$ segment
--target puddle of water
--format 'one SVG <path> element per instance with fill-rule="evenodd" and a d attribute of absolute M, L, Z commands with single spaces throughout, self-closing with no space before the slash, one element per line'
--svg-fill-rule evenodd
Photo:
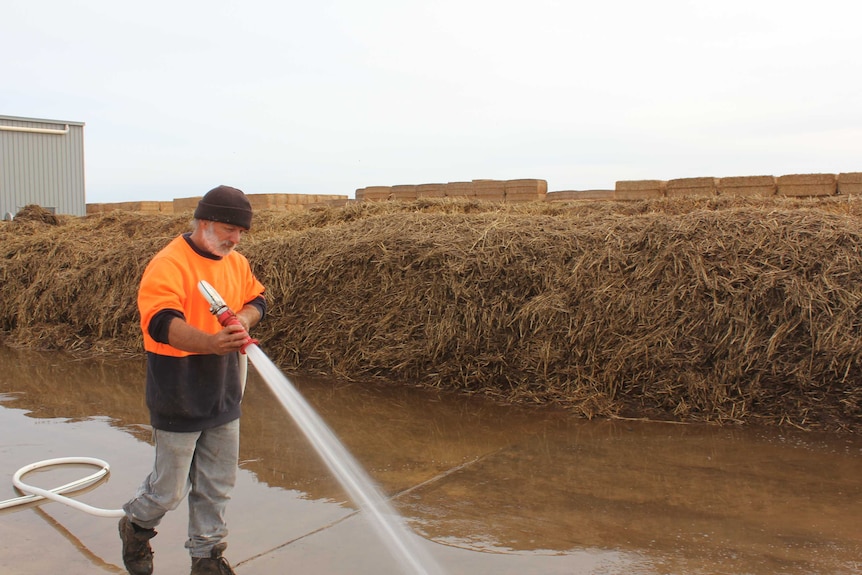
<path fill-rule="evenodd" d="M 501 406 L 476 398 L 442 395 L 411 388 L 290 378 L 383 491 L 419 535 L 423 546 L 452 574 L 661 573 L 862 574 L 862 440 L 854 436 L 835 436 L 784 430 L 573 420 L 558 411 Z M 239 481 L 229 510 L 230 544 L 227 554 L 240 575 L 292 572 L 371 574 L 397 572 L 366 523 L 267 388 L 253 373 L 244 403 Z M 118 508 L 133 492 L 152 464 L 147 412 L 143 399 L 144 361 L 109 363 L 73 360 L 58 354 L 20 353 L 0 347 L 0 500 L 16 496 L 10 480 L 16 469 L 38 460 L 68 456 L 92 456 L 111 462 L 110 480 L 78 498 L 98 507 Z M 53 503 L 0 513 L 0 571 L 21 574 L 60 571 L 68 573 L 122 572 L 115 522 Z M 184 543 L 186 510 L 183 505 L 165 519 L 155 540 L 157 572 L 188 568 Z M 37 472 L 27 476 L 31 483 L 48 488 L 92 472 L 92 467 Z"/>

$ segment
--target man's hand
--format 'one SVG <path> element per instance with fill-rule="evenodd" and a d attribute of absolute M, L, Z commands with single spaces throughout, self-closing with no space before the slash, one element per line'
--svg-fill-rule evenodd
<path fill-rule="evenodd" d="M 212 336 L 213 340 L 213 350 L 211 353 L 222 355 L 234 352 L 239 351 L 247 344 L 250 337 L 247 331 L 241 325 L 233 324 L 229 324 L 220 331 Z"/>
<path fill-rule="evenodd" d="M 245 328 L 247 332 L 252 327 L 253 327 L 261 320 L 261 316 L 259 311 L 255 306 L 247 305 L 236 313 L 237 318 Z"/>
<path fill-rule="evenodd" d="M 209 334 L 190 325 L 180 318 L 175 318 L 170 322 L 168 337 L 171 346 L 191 353 L 223 355 L 241 350 L 249 340 L 249 334 L 241 324 L 230 324 L 224 327 L 218 332 L 214 334 Z"/>

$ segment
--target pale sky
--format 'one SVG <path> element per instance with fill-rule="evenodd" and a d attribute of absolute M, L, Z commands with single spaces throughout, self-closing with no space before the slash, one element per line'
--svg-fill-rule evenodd
<path fill-rule="evenodd" d="M 547 179 L 549 190 L 613 189 L 617 180 L 862 171 L 862 40 L 859 33 L 862 5 L 852 0 L 714 0 L 710 1 L 558 0 L 261 0 L 226 1 L 4 0 L 0 5 L 0 115 L 84 122 L 87 203 L 165 199 L 199 195 L 222 183 L 253 193 L 353 194 L 359 187 L 488 179 Z"/>

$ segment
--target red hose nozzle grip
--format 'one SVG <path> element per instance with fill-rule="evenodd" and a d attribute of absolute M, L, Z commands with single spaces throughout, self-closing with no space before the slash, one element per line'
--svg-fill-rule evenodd
<path fill-rule="evenodd" d="M 216 317 L 222 326 L 235 325 L 240 326 L 245 332 L 245 328 L 239 320 L 235 313 L 230 309 L 225 307 Z M 259 341 L 251 337 L 246 333 L 247 338 L 240 349 L 240 352 L 244 354 L 247 347 L 252 344 L 258 344 Z"/>

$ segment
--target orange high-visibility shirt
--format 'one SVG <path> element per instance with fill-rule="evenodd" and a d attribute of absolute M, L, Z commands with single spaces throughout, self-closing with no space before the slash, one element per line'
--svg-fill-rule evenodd
<path fill-rule="evenodd" d="M 182 313 L 187 323 L 208 333 L 217 333 L 222 327 L 215 316 L 210 312 L 208 303 L 198 289 L 198 281 L 205 280 L 216 289 L 233 312 L 239 311 L 247 303 L 264 294 L 264 287 L 255 277 L 245 256 L 233 250 L 225 257 L 218 257 L 195 250 L 186 235 L 175 238 L 153 258 L 145 269 L 139 288 L 138 301 L 145 350 L 162 356 L 184 357 L 193 354 L 154 340 L 150 335 L 148 328 L 151 320 L 159 311 L 174 310 Z"/>

